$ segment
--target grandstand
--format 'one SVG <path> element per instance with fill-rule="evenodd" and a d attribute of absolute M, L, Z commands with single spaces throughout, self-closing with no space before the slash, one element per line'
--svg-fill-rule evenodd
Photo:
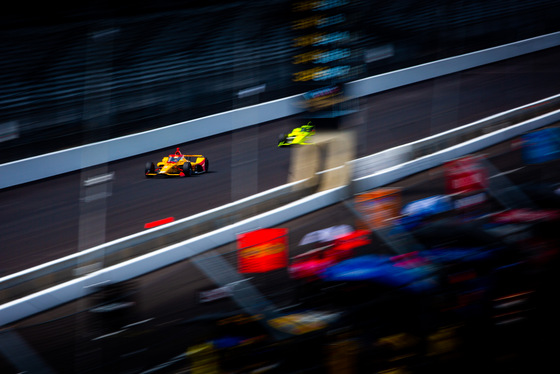
<path fill-rule="evenodd" d="M 2 162 L 146 130 L 243 106 L 304 92 L 304 88 L 290 81 L 294 68 L 291 62 L 294 54 L 291 5 L 292 1 L 282 0 L 263 3 L 242 0 L 231 2 L 164 1 L 157 4 L 122 2 L 86 2 L 71 8 L 61 4 L 41 8 L 20 6 L 3 13 L 0 48 L 3 57 L 0 63 L 0 102 L 2 113 L 0 125 L 15 124 L 18 130 L 18 138 L 3 142 Z M 359 1 L 350 1 L 346 10 L 355 14 L 357 36 L 351 47 L 364 54 L 368 49 L 390 44 L 395 50 L 394 56 L 366 64 L 362 77 L 557 31 L 560 5 L 552 0 L 486 1 L 433 1 L 428 3 L 412 1 Z M 266 90 L 250 100 L 239 101 L 235 96 L 238 91 L 265 84 Z"/>

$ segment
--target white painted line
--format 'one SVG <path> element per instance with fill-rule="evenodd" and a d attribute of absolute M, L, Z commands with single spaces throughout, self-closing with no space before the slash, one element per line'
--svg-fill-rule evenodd
<path fill-rule="evenodd" d="M 90 178 L 86 179 L 84 182 L 84 186 L 87 187 L 97 184 L 108 182 L 114 179 L 114 172 L 110 172 L 112 173 L 109 173 Z"/>
<path fill-rule="evenodd" d="M 490 176 L 489 178 L 493 178 L 510 174 L 520 170 L 524 168 L 525 167 L 520 167 L 518 168 L 506 171 Z"/>
<path fill-rule="evenodd" d="M 142 324 L 146 323 L 150 321 L 154 320 L 154 318 L 150 318 L 137 322 L 129 324 L 123 327 L 124 329 L 128 328 Z"/>
<path fill-rule="evenodd" d="M 104 280 L 104 281 L 96 283 L 89 285 L 84 286 L 85 289 L 89 288 L 101 286 L 101 285 L 106 284 L 112 282 L 109 280 Z"/>
<path fill-rule="evenodd" d="M 127 330 L 125 329 L 123 329 L 118 331 L 110 333 L 97 337 L 91 340 L 94 341 L 106 338 L 107 337 L 113 336 L 123 332 Z"/>

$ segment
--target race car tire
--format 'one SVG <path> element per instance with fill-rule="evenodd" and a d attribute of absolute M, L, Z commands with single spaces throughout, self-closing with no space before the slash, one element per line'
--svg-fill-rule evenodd
<path fill-rule="evenodd" d="M 150 178 L 153 176 L 146 175 L 149 173 L 153 173 L 155 170 L 155 166 L 153 162 L 147 162 L 145 168 L 145 173 L 146 178 Z"/>
<path fill-rule="evenodd" d="M 186 177 L 190 177 L 192 174 L 192 167 L 190 162 L 185 162 L 182 166 L 182 168 L 183 172 Z"/>
<path fill-rule="evenodd" d="M 278 145 L 279 145 L 283 142 L 285 141 L 286 135 L 284 134 L 280 134 L 278 137 Z"/>
<path fill-rule="evenodd" d="M 205 158 L 205 166 L 204 171 L 207 172 L 208 172 L 209 168 L 209 162 L 208 158 Z"/>

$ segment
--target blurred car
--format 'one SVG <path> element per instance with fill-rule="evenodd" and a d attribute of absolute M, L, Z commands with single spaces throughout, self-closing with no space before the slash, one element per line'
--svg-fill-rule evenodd
<path fill-rule="evenodd" d="M 192 175 L 205 173 L 208 172 L 209 166 L 208 158 L 202 155 L 188 155 L 182 154 L 179 148 L 177 148 L 175 153 L 165 157 L 161 161 L 156 163 L 152 162 L 147 162 L 145 169 L 145 176 L 148 178 L 159 176 L 170 176 L 187 177 Z"/>
<path fill-rule="evenodd" d="M 419 293 L 434 289 L 437 285 L 437 278 L 434 277 L 436 269 L 429 263 L 420 258 L 401 258 L 398 256 L 394 256 L 374 254 L 369 254 L 351 258 L 330 266 L 323 271 L 320 276 L 323 281 L 333 283 L 337 282 L 342 283 L 363 282 L 365 281 L 378 284 L 393 290 L 400 289 L 410 292 Z"/>
<path fill-rule="evenodd" d="M 400 223 L 408 230 L 412 230 L 421 226 L 431 219 L 439 218 L 441 219 L 444 214 L 453 212 L 453 206 L 451 197 L 447 195 L 435 195 L 410 202 L 401 209 L 401 214 Z"/>
<path fill-rule="evenodd" d="M 370 231 L 366 230 L 355 230 L 332 239 L 327 245 L 314 249 L 305 252 L 292 258 L 292 262 L 288 268 L 289 274 L 292 279 L 299 279 L 312 281 L 318 279 L 323 271 L 329 267 L 341 261 L 351 258 L 355 253 L 358 248 L 371 244 Z"/>
<path fill-rule="evenodd" d="M 286 134 L 280 134 L 278 140 L 278 147 L 283 147 L 283 146 L 312 144 L 307 142 L 311 136 L 315 134 L 315 128 L 311 121 L 304 125 L 293 129 L 290 133 Z"/>

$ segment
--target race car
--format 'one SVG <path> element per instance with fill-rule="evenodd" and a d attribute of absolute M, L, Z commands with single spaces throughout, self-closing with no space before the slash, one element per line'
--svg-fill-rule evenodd
<path fill-rule="evenodd" d="M 318 279 L 323 271 L 329 267 L 344 260 L 351 258 L 358 249 L 371 243 L 370 234 L 370 230 L 354 230 L 342 234 L 324 242 L 325 237 L 319 241 L 325 244 L 324 246 L 307 251 L 292 258 L 292 263 L 289 265 L 288 270 L 290 277 L 294 279 L 301 279 L 311 281 Z M 327 231 L 320 230 L 310 234 L 323 232 L 326 233 Z M 303 243 L 309 243 L 308 240 Z"/>
<path fill-rule="evenodd" d="M 156 164 L 153 162 L 146 162 L 145 175 L 148 178 L 159 176 L 170 176 L 186 177 L 197 174 L 208 172 L 209 166 L 208 158 L 202 155 L 183 155 L 178 147 L 175 153 L 163 158 L 162 160 Z"/>
<path fill-rule="evenodd" d="M 293 145 L 298 144 L 302 145 L 309 144 L 313 144 L 307 142 L 311 136 L 315 134 L 315 129 L 313 124 L 312 126 L 311 121 L 304 125 L 293 129 L 290 133 L 286 134 L 280 134 L 278 140 L 278 147 Z"/>

